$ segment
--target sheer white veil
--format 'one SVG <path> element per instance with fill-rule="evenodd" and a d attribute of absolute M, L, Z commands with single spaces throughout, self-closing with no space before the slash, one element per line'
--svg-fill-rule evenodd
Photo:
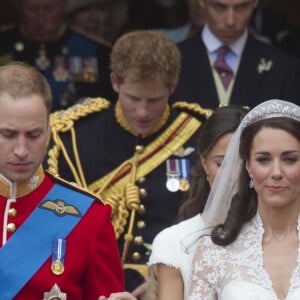
<path fill-rule="evenodd" d="M 243 167 L 243 163 L 239 156 L 239 151 L 240 137 L 243 130 L 245 128 L 249 125 L 261 120 L 276 117 L 286 117 L 300 121 L 300 107 L 293 103 L 277 99 L 273 99 L 264 102 L 260 104 L 247 113 L 232 138 L 227 149 L 226 154 L 216 176 L 206 203 L 202 216 L 207 228 L 209 228 L 218 224 L 224 223 L 231 204 L 232 197 L 237 193 L 239 184 L 239 179 L 241 168 Z"/>

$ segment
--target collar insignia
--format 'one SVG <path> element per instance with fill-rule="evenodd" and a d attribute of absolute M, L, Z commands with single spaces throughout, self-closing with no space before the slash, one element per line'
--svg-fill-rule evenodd
<path fill-rule="evenodd" d="M 195 151 L 195 148 L 191 147 L 184 148 L 182 147 L 178 149 L 174 154 L 175 156 L 182 157 L 186 157 L 188 156 Z"/>
<path fill-rule="evenodd" d="M 54 212 L 57 215 L 61 217 L 67 215 L 71 215 L 80 217 L 82 216 L 80 212 L 76 207 L 72 205 L 68 205 L 64 200 L 58 199 L 54 201 L 50 200 L 46 200 L 42 202 L 39 206 L 40 208 L 50 210 Z"/>

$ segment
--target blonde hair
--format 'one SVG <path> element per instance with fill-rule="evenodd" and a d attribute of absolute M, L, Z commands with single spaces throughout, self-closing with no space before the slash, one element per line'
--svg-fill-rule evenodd
<path fill-rule="evenodd" d="M 49 85 L 45 77 L 35 68 L 25 63 L 21 62 L 12 62 L 0 67 L 0 95 L 4 93 L 9 94 L 12 98 L 16 99 L 21 97 L 25 97 L 33 95 L 41 96 L 44 102 L 48 114 L 50 113 L 52 98 L 51 90 Z"/>
<path fill-rule="evenodd" d="M 170 88 L 177 84 L 180 71 L 180 53 L 176 44 L 171 40 L 162 34 L 151 30 L 138 30 L 122 35 L 115 43 L 112 50 L 110 67 L 116 78 L 120 84 L 124 83 L 126 75 L 130 72 L 133 74 L 137 82 L 154 81 L 161 80 Z"/>

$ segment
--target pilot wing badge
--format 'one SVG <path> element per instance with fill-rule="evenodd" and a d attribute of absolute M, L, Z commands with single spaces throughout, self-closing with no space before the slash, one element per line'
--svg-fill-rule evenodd
<path fill-rule="evenodd" d="M 64 200 L 60 199 L 55 199 L 57 200 L 46 200 L 42 202 L 39 206 L 40 208 L 49 210 L 56 214 L 57 215 L 62 217 L 63 216 L 70 215 L 74 216 L 81 217 L 81 213 L 80 212 L 75 206 L 67 204 Z"/>

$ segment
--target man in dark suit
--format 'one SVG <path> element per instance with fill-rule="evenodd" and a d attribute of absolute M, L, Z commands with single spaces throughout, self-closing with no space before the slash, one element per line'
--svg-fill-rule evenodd
<path fill-rule="evenodd" d="M 248 26 L 252 15 L 257 5 L 258 0 L 199 0 L 206 14 L 207 21 L 200 35 L 188 40 L 179 43 L 182 57 L 182 68 L 178 85 L 171 100 L 182 100 L 194 102 L 198 102 L 205 107 L 213 108 L 230 104 L 248 105 L 252 107 L 269 98 L 283 98 L 299 104 L 300 94 L 300 64 L 299 60 L 280 51 L 258 40 L 248 32 Z M 220 73 L 218 70 L 220 66 L 216 61 L 222 61 Z M 220 48 L 226 49 L 221 56 Z M 223 79 L 227 79 L 227 83 L 223 84 Z"/>

